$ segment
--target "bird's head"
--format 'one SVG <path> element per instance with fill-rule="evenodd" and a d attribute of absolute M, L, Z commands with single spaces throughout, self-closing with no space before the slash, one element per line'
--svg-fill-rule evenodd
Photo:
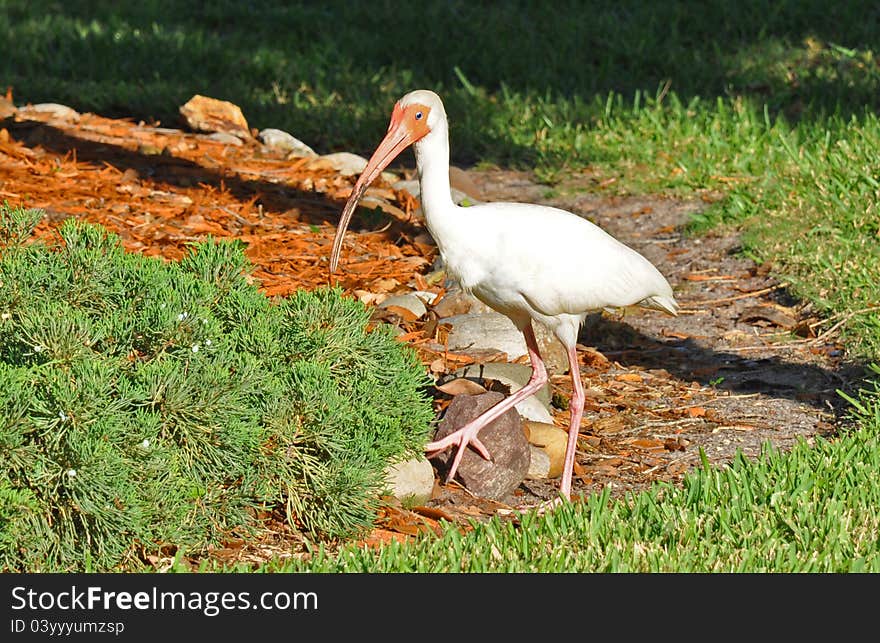
<path fill-rule="evenodd" d="M 343 237 L 357 204 L 369 186 L 394 159 L 406 148 L 424 138 L 445 121 L 446 117 L 442 102 L 438 95 L 428 90 L 417 90 L 407 94 L 397 101 L 393 109 L 387 133 L 374 152 L 356 183 L 340 217 L 330 259 L 330 273 L 335 272 L 340 257 Z"/>

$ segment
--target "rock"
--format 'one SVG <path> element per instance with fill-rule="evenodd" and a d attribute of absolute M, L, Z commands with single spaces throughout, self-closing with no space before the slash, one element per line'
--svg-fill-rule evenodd
<path fill-rule="evenodd" d="M 416 290 L 411 293 L 417 297 L 421 300 L 427 305 L 431 305 L 437 298 L 437 294 L 429 291 Z"/>
<path fill-rule="evenodd" d="M 554 334 L 540 323 L 536 322 L 533 325 L 540 354 L 544 361 L 548 371 L 551 375 L 564 374 L 570 370 L 567 350 Z"/>
<path fill-rule="evenodd" d="M 351 176 L 360 175 L 366 167 L 368 161 L 364 157 L 348 152 L 340 152 L 323 155 L 320 158 L 330 164 L 330 166 L 343 176 Z"/>
<path fill-rule="evenodd" d="M 452 188 L 459 191 L 471 197 L 474 203 L 485 201 L 481 191 L 473 181 L 467 171 L 455 166 L 450 166 L 449 171 L 451 189 Z"/>
<path fill-rule="evenodd" d="M 215 132 L 206 136 L 207 139 L 222 143 L 228 145 L 240 146 L 243 145 L 241 138 L 232 134 L 224 132 Z"/>
<path fill-rule="evenodd" d="M 545 423 L 552 423 L 553 417 L 549 410 L 533 395 L 517 403 L 514 407 L 522 419 Z"/>
<path fill-rule="evenodd" d="M 445 322 L 453 324 L 453 330 L 449 339 L 451 350 L 466 351 L 468 347 L 479 350 L 486 348 L 504 351 L 512 361 L 528 353 L 523 335 L 507 318 L 455 285 L 431 309 Z M 569 370 L 567 351 L 558 339 L 540 323 L 535 322 L 533 326 L 541 355 L 550 374 L 564 374 Z"/>
<path fill-rule="evenodd" d="M 393 183 L 392 187 L 397 190 L 405 190 L 410 193 L 414 197 L 418 199 L 420 192 L 420 186 L 418 180 L 403 180 Z M 462 191 L 452 187 L 450 190 L 453 201 L 458 205 L 468 206 L 480 203 L 476 199 Z"/>
<path fill-rule="evenodd" d="M 443 318 L 452 317 L 469 313 L 477 313 L 488 312 L 492 310 L 473 296 L 463 291 L 458 287 L 454 287 L 445 294 L 432 308 L 439 318 Z"/>
<path fill-rule="evenodd" d="M 477 314 L 467 314 L 446 318 L 443 322 L 452 324 L 452 330 L 449 334 L 448 341 L 449 350 L 459 352 L 471 349 L 492 349 L 505 352 L 510 361 L 527 354 L 525 341 L 522 334 L 507 317 L 494 311 Z"/>
<path fill-rule="evenodd" d="M 257 138 L 266 146 L 288 153 L 288 157 L 318 157 L 317 153 L 310 147 L 287 132 L 279 129 L 269 128 L 260 131 Z"/>
<path fill-rule="evenodd" d="M 54 119 L 75 122 L 80 121 L 80 114 L 75 110 L 65 105 L 54 103 L 40 103 L 21 108 L 19 112 L 25 113 L 30 112 L 34 112 L 44 114 L 48 114 Z"/>
<path fill-rule="evenodd" d="M 394 497 L 412 506 L 424 504 L 431 498 L 434 484 L 434 474 L 433 467 L 425 457 L 418 457 L 407 461 L 391 465 L 385 469 L 386 483 Z"/>
<path fill-rule="evenodd" d="M 382 301 L 377 307 L 382 308 L 396 307 L 404 309 L 412 314 L 412 318 L 406 320 L 411 321 L 415 319 L 419 319 L 425 315 L 427 311 L 426 307 L 422 299 L 412 293 L 407 293 L 400 295 L 394 295 Z M 410 316 L 403 316 L 406 318 Z"/>
<path fill-rule="evenodd" d="M 767 304 L 748 306 L 738 315 L 738 321 L 750 324 L 760 323 L 774 325 L 786 329 L 794 328 L 797 324 L 796 314 L 792 309 L 777 305 Z"/>
<path fill-rule="evenodd" d="M 552 478 L 558 477 L 562 472 L 568 437 L 568 432 L 550 423 L 526 421 L 524 426 L 528 440 L 530 444 L 543 450 L 547 455 L 550 463 L 547 477 Z"/>
<path fill-rule="evenodd" d="M 529 381 L 532 371 L 531 367 L 525 364 L 496 362 L 490 362 L 483 364 L 474 364 L 463 367 L 454 372 L 449 379 L 460 377 L 476 380 L 482 383 L 486 380 L 494 380 L 506 386 L 511 393 L 520 389 Z M 551 393 L 549 384 L 545 384 L 534 396 L 545 406 L 549 409 L 551 402 Z"/>
<path fill-rule="evenodd" d="M 2 96 L 0 96 L 0 120 L 8 118 L 15 115 L 18 111 L 13 102 Z"/>
<path fill-rule="evenodd" d="M 212 133 L 221 132 L 232 135 L 245 140 L 252 138 L 247 122 L 238 106 L 230 102 L 215 99 L 196 94 L 189 101 L 179 108 L 180 113 L 193 130 Z"/>
<path fill-rule="evenodd" d="M 476 364 L 460 368 L 448 378 L 441 380 L 441 384 L 450 379 L 465 378 L 485 385 L 487 380 L 492 380 L 500 383 L 506 388 L 508 393 L 512 393 L 523 387 L 530 379 L 532 370 L 530 366 L 516 363 L 488 362 L 484 364 Z M 552 423 L 553 418 L 550 412 L 550 402 L 551 398 L 549 384 L 545 384 L 536 394 L 518 403 L 515 407 L 520 416 L 524 419 L 547 423 Z"/>
<path fill-rule="evenodd" d="M 500 501 L 520 485 L 529 470 L 530 452 L 520 418 L 515 410 L 511 409 L 480 431 L 479 438 L 492 457 L 489 462 L 470 447 L 466 449 L 456 475 L 468 490 L 479 496 Z M 439 425 L 434 440 L 441 439 L 467 423 L 503 399 L 503 394 L 495 392 L 489 392 L 479 395 L 457 395 L 450 403 Z M 433 458 L 434 462 L 447 469 L 455 455 L 457 446 L 445 450 Z"/>
<path fill-rule="evenodd" d="M 541 448 L 530 444 L 530 464 L 527 477 L 534 479 L 544 479 L 552 477 L 549 475 L 551 463 L 548 454 Z"/>

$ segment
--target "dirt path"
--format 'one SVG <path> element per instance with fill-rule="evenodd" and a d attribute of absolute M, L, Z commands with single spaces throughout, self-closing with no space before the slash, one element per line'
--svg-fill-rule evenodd
<path fill-rule="evenodd" d="M 588 395 L 576 466 L 574 493 L 597 491 L 607 485 L 616 493 L 639 489 L 659 480 L 675 482 L 700 462 L 699 449 L 714 463 L 729 462 L 737 452 L 757 457 L 766 441 L 786 450 L 799 438 L 834 435 L 841 423 L 838 388 L 849 388 L 862 370 L 848 363 L 835 340 L 833 320 L 816 320 L 807 308 L 789 298 L 783 285 L 737 253 L 737 237 L 711 235 L 688 239 L 681 231 L 690 214 L 705 204 L 652 197 L 608 197 L 585 192 L 583 181 L 555 186 L 553 197 L 527 173 L 500 171 L 467 172 L 482 199 L 549 203 L 589 218 L 648 257 L 671 281 L 684 310 L 677 319 L 651 312 L 592 316 L 581 335 L 582 374 Z M 265 293 L 283 295 L 297 288 L 313 288 L 327 282 L 326 261 L 337 217 L 355 177 L 342 176 L 320 160 L 289 160 L 254 143 L 234 147 L 200 135 L 89 115 L 70 122 L 39 114 L 19 115 L 0 121 L 0 199 L 47 210 L 44 234 L 70 215 L 101 224 L 118 233 L 129 250 L 178 259 L 188 243 L 210 235 L 243 239 Z M 363 299 L 417 289 L 443 293 L 442 287 L 425 279 L 437 252 L 413 209 L 417 205 L 409 194 L 380 186 L 372 192 L 392 221 L 358 218 L 350 229 L 342 286 Z M 370 542 L 379 543 L 425 528 L 436 529 L 439 517 L 459 522 L 533 505 L 554 495 L 558 481 L 527 481 L 506 504 L 476 499 L 457 487 L 437 485 L 435 499 L 413 513 L 390 505 Z M 450 372 L 469 359 L 442 351 L 442 330 L 428 320 L 385 319 L 401 326 L 404 335 L 434 372 Z M 561 399 L 571 395 L 568 375 L 553 378 L 554 390 Z M 568 412 L 560 408 L 555 415 L 557 425 L 567 426 Z M 295 540 L 278 533 L 281 544 Z"/>
<path fill-rule="evenodd" d="M 522 200 L 558 206 L 585 216 L 649 258 L 670 281 L 683 310 L 677 319 L 651 312 L 628 312 L 625 316 L 593 315 L 580 335 L 584 382 L 589 392 L 581 437 L 575 491 L 593 492 L 608 484 L 619 491 L 639 489 L 657 480 L 678 481 L 687 470 L 698 464 L 700 447 L 712 463 L 729 462 L 739 450 L 748 457 L 758 456 L 767 441 L 780 449 L 788 449 L 797 440 L 832 435 L 840 428 L 842 404 L 836 389 L 849 389 L 862 370 L 846 362 L 832 332 L 822 336 L 832 325 L 811 316 L 809 307 L 792 300 L 781 283 L 738 254 L 738 237 L 710 234 L 688 238 L 682 231 L 691 214 L 706 205 L 702 201 L 685 202 L 653 197 L 607 197 L 581 193 L 577 184 L 559 186 L 552 192 L 572 195 L 544 198 L 547 188 L 533 183 L 528 174 L 496 171 L 470 174 L 487 200 Z M 539 498 L 554 492 L 554 484 L 528 482 L 526 487 Z M 567 376 L 554 382 L 559 391 L 569 395 Z M 566 413 L 559 413 L 556 424 L 567 425 Z"/>

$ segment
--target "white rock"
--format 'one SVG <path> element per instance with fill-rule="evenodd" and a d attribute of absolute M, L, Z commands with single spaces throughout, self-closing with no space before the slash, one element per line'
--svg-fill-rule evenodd
<path fill-rule="evenodd" d="M 549 478 L 550 464 L 550 459 L 548 455 L 542 448 L 530 444 L 530 463 L 527 477 L 534 479 L 544 479 Z"/>
<path fill-rule="evenodd" d="M 353 176 L 360 175 L 365 168 L 368 162 L 364 157 L 348 152 L 339 152 L 320 156 L 319 158 L 329 163 L 331 167 L 343 176 Z M 398 181 L 398 177 L 392 173 L 386 171 L 382 173 L 382 178 L 387 182 L 393 184 Z"/>
<path fill-rule="evenodd" d="M 385 471 L 386 483 L 393 496 L 401 501 L 415 505 L 423 504 L 431 498 L 434 482 L 434 473 L 432 465 L 423 456 L 389 466 Z"/>
<path fill-rule="evenodd" d="M 514 406 L 520 416 L 524 419 L 544 423 L 552 423 L 553 417 L 547 408 L 534 396 L 530 396 Z"/>
<path fill-rule="evenodd" d="M 386 308 L 390 306 L 397 306 L 405 309 L 411 312 L 418 319 L 425 315 L 427 311 L 424 301 L 413 293 L 408 293 L 404 294 L 391 296 L 381 302 L 377 307 Z"/>
<path fill-rule="evenodd" d="M 314 157 L 318 156 L 314 150 L 303 142 L 283 130 L 272 128 L 267 128 L 259 132 L 258 137 L 261 142 L 269 147 L 275 148 L 287 152 L 290 156 L 301 157 Z"/>
<path fill-rule="evenodd" d="M 320 158 L 329 162 L 332 167 L 343 176 L 347 176 L 360 175 L 366 167 L 368 161 L 364 157 L 348 152 L 340 152 L 323 155 Z"/>
<path fill-rule="evenodd" d="M 48 113 L 54 118 L 75 122 L 79 121 L 80 115 L 77 111 L 65 105 L 54 103 L 41 103 L 20 108 L 20 111 L 25 112 L 29 111 L 41 113 Z"/>
<path fill-rule="evenodd" d="M 433 303 L 437 298 L 437 294 L 432 292 L 426 291 L 422 291 L 418 290 L 412 292 L 412 294 L 422 300 L 425 304 L 429 305 Z"/>
<path fill-rule="evenodd" d="M 209 140 L 215 141 L 223 144 L 237 146 L 242 146 L 243 144 L 242 140 L 236 135 L 225 132 L 214 132 L 205 136 Z"/>

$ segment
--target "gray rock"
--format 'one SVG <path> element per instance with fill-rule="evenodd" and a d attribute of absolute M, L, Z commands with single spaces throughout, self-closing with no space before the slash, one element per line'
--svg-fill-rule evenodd
<path fill-rule="evenodd" d="M 434 473 L 433 468 L 429 461 L 423 457 L 419 457 L 407 461 L 391 465 L 385 469 L 386 484 L 394 497 L 407 504 L 418 505 L 424 504 L 431 498 L 434 484 Z"/>
<path fill-rule="evenodd" d="M 303 142 L 283 130 L 271 128 L 267 128 L 259 132 L 258 137 L 261 142 L 265 145 L 282 151 L 293 157 L 314 157 L 318 156 L 314 150 Z"/>
<path fill-rule="evenodd" d="M 411 312 L 418 319 L 425 315 L 427 311 L 424 301 L 419 297 L 411 292 L 406 294 L 396 295 L 389 297 L 381 302 L 378 307 L 383 308 L 387 308 L 391 306 L 395 306 L 403 308 Z"/>
<path fill-rule="evenodd" d="M 67 121 L 76 122 L 80 120 L 80 114 L 75 110 L 65 105 L 54 103 L 41 103 L 20 108 L 19 111 L 25 113 L 29 111 L 38 113 L 49 114 L 54 118 Z"/>
<path fill-rule="evenodd" d="M 451 323 L 453 327 L 448 339 L 450 350 L 465 352 L 469 349 L 476 350 L 492 349 L 505 352 L 510 362 L 528 354 L 524 337 L 507 317 L 478 302 L 484 312 L 462 314 L 443 318 L 444 323 Z M 534 322 L 533 326 L 541 355 L 549 372 L 553 374 L 565 373 L 568 369 L 568 358 L 566 349 L 557 338 L 540 323 Z M 454 301 L 449 305 L 450 309 L 461 302 Z M 445 311 L 441 305 L 441 313 Z"/>
<path fill-rule="evenodd" d="M 530 464 L 527 477 L 533 479 L 546 479 L 550 477 L 549 475 L 551 463 L 549 456 L 542 448 L 530 444 Z"/>
<path fill-rule="evenodd" d="M 479 438 L 493 459 L 487 461 L 469 446 L 465 452 L 456 475 L 468 490 L 479 496 L 500 501 L 518 487 L 528 473 L 530 457 L 529 445 L 524 432 L 521 417 L 511 408 L 505 413 L 480 431 Z M 478 395 L 456 395 L 449 405 L 435 435 L 435 440 L 440 439 L 474 419 L 504 398 L 501 393 L 488 392 Z M 434 457 L 434 462 L 447 469 L 457 451 L 457 447 L 453 446 Z"/>
<path fill-rule="evenodd" d="M 494 311 L 477 314 L 468 314 L 445 318 L 444 322 L 452 324 L 452 329 L 448 337 L 449 350 L 458 352 L 470 350 L 491 349 L 505 352 L 510 361 L 527 354 L 526 344 L 522 334 L 507 317 Z"/>

